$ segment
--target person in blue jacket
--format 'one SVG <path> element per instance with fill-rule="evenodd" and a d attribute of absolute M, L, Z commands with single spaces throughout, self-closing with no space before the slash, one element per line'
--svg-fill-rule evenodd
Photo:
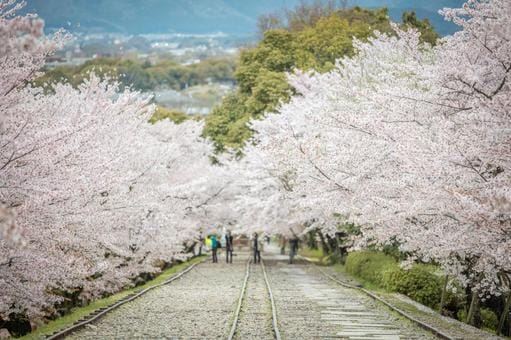
<path fill-rule="evenodd" d="M 217 253 L 219 243 L 216 237 L 216 235 L 211 235 L 210 240 L 211 238 L 211 246 L 213 263 L 217 263 L 218 262 Z"/>

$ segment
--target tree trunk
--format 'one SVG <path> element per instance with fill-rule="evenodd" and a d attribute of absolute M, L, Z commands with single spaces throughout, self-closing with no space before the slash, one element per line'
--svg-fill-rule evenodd
<path fill-rule="evenodd" d="M 318 236 L 319 234 L 321 244 L 323 251 L 325 254 L 329 254 L 330 252 L 329 246 L 328 245 L 322 232 L 318 231 Z"/>
<path fill-rule="evenodd" d="M 504 308 L 500 318 L 499 325 L 497 330 L 497 334 L 502 335 L 504 335 L 504 330 L 505 322 L 508 317 L 510 313 L 511 301 L 511 289 L 508 293 L 507 298 L 505 302 Z M 508 334 L 509 335 L 511 335 L 511 317 L 508 322 L 509 322 L 509 326 L 510 328 Z"/>
<path fill-rule="evenodd" d="M 202 249 L 203 241 L 204 240 L 200 239 L 199 244 L 198 256 L 201 256 L 202 254 Z"/>
<path fill-rule="evenodd" d="M 472 297 L 469 309 L 467 316 L 467 323 L 473 326 L 476 326 L 475 317 L 476 312 L 479 307 L 479 299 L 478 292 L 474 290 L 473 292 L 472 290 Z"/>
<path fill-rule="evenodd" d="M 333 238 L 328 235 L 326 235 L 326 238 L 328 242 L 329 248 L 331 253 L 337 254 L 337 247 L 338 249 L 337 243 L 335 238 Z"/>
<path fill-rule="evenodd" d="M 191 252 L 194 257 L 196 255 L 195 250 L 197 243 L 198 242 L 194 242 L 189 246 L 185 246 L 185 250 L 188 254 L 189 253 Z"/>
<path fill-rule="evenodd" d="M 318 249 L 317 243 L 316 240 L 316 231 L 314 230 L 312 230 L 308 232 L 307 237 L 307 246 L 311 249 Z"/>
<path fill-rule="evenodd" d="M 443 310 L 445 303 L 447 292 L 447 288 L 449 280 L 449 276 L 447 275 L 445 275 L 445 279 L 441 296 L 441 299 L 439 309 L 440 314 L 444 315 L 443 314 Z"/>
<path fill-rule="evenodd" d="M 335 235 L 335 237 L 336 251 L 340 259 L 343 255 L 343 254 L 341 250 L 341 244 L 342 242 L 341 235 L 338 231 Z"/>

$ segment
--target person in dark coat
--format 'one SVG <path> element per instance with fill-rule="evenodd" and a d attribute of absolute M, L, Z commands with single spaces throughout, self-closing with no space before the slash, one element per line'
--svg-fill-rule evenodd
<path fill-rule="evenodd" d="M 254 263 L 260 263 L 261 258 L 260 251 L 261 251 L 260 246 L 261 245 L 258 239 L 258 234 L 254 232 L 252 242 L 252 247 L 254 259 Z"/>
<path fill-rule="evenodd" d="M 233 237 L 231 234 L 230 230 L 228 230 L 226 235 L 225 238 L 225 242 L 226 258 L 226 262 L 228 263 L 232 263 L 233 249 Z"/>
<path fill-rule="evenodd" d="M 289 264 L 292 264 L 295 256 L 296 256 L 298 250 L 299 244 L 299 240 L 295 233 L 293 231 L 293 236 L 290 238 L 289 243 Z"/>

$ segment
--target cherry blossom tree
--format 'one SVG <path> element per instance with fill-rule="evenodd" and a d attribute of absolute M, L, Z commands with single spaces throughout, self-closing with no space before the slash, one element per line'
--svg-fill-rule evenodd
<path fill-rule="evenodd" d="M 57 84 L 48 89 L 34 88 L 29 84 L 48 56 L 64 41 L 61 34 L 49 39 L 43 35 L 43 22 L 33 15 L 15 16 L 21 5 L 14 1 L 2 1 L 0 28 L 0 108 L 2 120 L 0 126 L 0 270 L 0 318 L 5 319 L 12 313 L 24 313 L 31 318 L 56 313 L 56 308 L 65 294 L 74 294 L 84 301 L 118 290 L 131 283 L 141 273 L 155 273 L 161 269 L 160 263 L 187 258 L 186 244 L 198 237 L 199 230 L 207 223 L 205 211 L 212 204 L 223 179 L 212 180 L 219 169 L 210 163 L 211 144 L 200 137 L 202 123 L 190 121 L 178 126 L 168 121 L 151 124 L 147 122 L 154 110 L 147 97 L 128 89 L 120 89 L 118 83 L 110 79 L 101 79 L 93 74 L 75 89 L 70 84 Z"/>
<path fill-rule="evenodd" d="M 380 243 L 396 242 L 415 259 L 440 263 L 448 273 L 454 275 L 481 295 L 497 294 L 506 289 L 502 277 L 509 275 L 510 254 L 509 249 L 509 99 L 509 4 L 502 1 L 469 1 L 461 10 L 444 10 L 446 16 L 462 26 L 463 31 L 446 38 L 436 49 L 419 43 L 419 34 L 412 30 L 404 32 L 395 27 L 396 37 L 378 34 L 367 43 L 355 42 L 358 52 L 355 57 L 341 59 L 333 71 L 323 74 L 296 72 L 289 81 L 299 94 L 273 114 L 251 124 L 258 136 L 255 153 L 264 154 L 261 158 L 277 179 L 286 179 L 288 193 L 296 203 L 307 209 L 311 209 L 327 232 L 333 230 L 331 216 L 336 212 L 363 226 L 367 240 Z"/>
<path fill-rule="evenodd" d="M 202 171 L 208 171 L 211 146 L 199 137 L 202 127 L 200 123 L 190 122 L 177 126 L 169 121 L 151 125 L 147 121 L 152 109 L 145 99 L 130 91 L 118 92 L 116 85 L 92 76 L 77 89 L 61 84 L 55 86 L 52 95 L 44 95 L 37 89 L 26 88 L 27 96 L 25 100 L 8 111 L 6 130 L 2 131 L 2 144 L 9 144 L 5 152 L 8 162 L 2 171 L 2 198 L 17 214 L 16 223 L 23 231 L 28 244 L 21 248 L 4 245 L 8 260 L 4 263 L 6 300 L 2 307 L 17 304 L 33 313 L 49 307 L 59 299 L 58 295 L 47 294 L 49 287 L 82 289 L 82 298 L 90 298 L 117 290 L 140 272 L 157 272 L 154 261 L 184 258 L 183 243 L 194 237 L 193 221 L 187 224 L 184 218 L 191 200 L 177 196 L 191 181 L 202 177 Z M 33 301 L 23 297 L 33 295 Z M 97 280 L 85 280 L 92 277 Z"/>
<path fill-rule="evenodd" d="M 0 66 L 2 70 L 2 78 L 0 82 L 0 128 L 2 128 L 6 118 L 5 111 L 11 106 L 20 101 L 24 97 L 19 95 L 18 90 L 35 76 L 45 61 L 45 57 L 51 54 L 55 49 L 63 44 L 69 38 L 60 31 L 50 39 L 44 38 L 43 22 L 34 15 L 16 16 L 16 12 L 26 4 L 15 0 L 1 0 L 0 5 L 0 39 L 2 43 L 0 47 Z M 7 233 L 17 240 L 19 232 L 11 218 L 12 214 L 7 207 L 3 207 L 2 221 L 0 225 L 0 233 Z"/>

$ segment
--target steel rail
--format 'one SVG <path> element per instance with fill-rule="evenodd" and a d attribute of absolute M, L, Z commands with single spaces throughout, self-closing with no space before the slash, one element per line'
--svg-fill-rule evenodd
<path fill-rule="evenodd" d="M 266 285 L 269 296 L 271 302 L 272 316 L 272 322 L 274 334 L 276 340 L 281 340 L 280 332 L 278 326 L 276 307 L 275 301 L 273 295 L 268 278 L 263 260 L 261 260 L 261 264 Z"/>
<path fill-rule="evenodd" d="M 233 340 L 235 335 L 241 309 L 244 298 L 248 280 L 250 272 L 250 259 L 248 259 L 246 267 L 246 271 L 238 303 L 235 313 L 233 322 L 231 328 L 231 330 L 228 336 L 228 340 Z"/>
<path fill-rule="evenodd" d="M 250 259 L 247 263 L 246 273 L 235 313 L 234 318 L 228 338 L 228 340 L 233 340 L 235 336 L 239 321 L 242 307 L 245 300 L 246 295 L 247 285 L 250 273 L 250 266 L 251 262 Z M 273 334 L 276 340 L 281 340 L 280 332 L 278 328 L 277 317 L 275 302 L 266 271 L 264 264 L 264 261 L 261 260 L 261 266 L 269 299 L 270 299 L 272 314 L 272 328 Z"/>

